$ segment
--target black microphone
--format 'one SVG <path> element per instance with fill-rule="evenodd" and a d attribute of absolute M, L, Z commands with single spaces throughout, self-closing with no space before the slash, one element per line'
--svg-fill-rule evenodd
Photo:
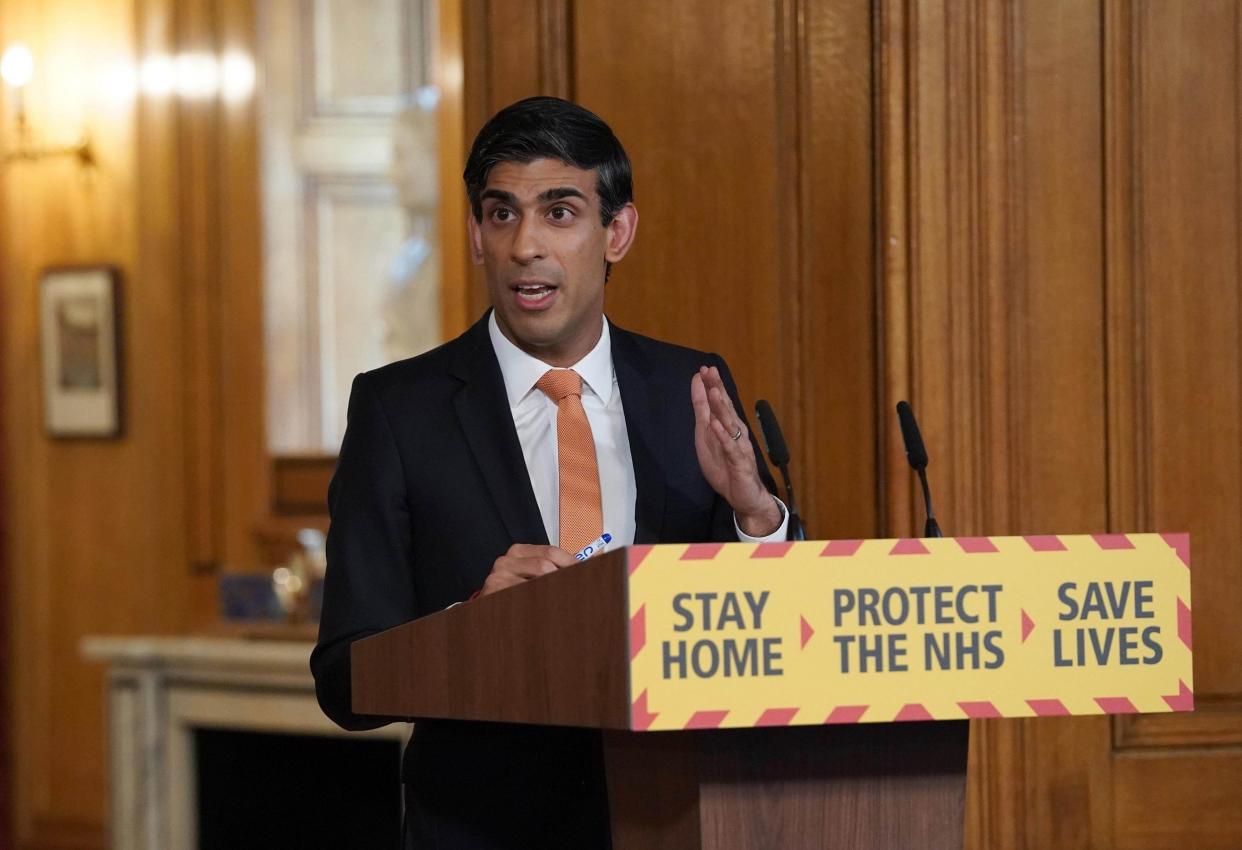
<path fill-rule="evenodd" d="M 908 462 L 918 475 L 921 483 L 927 515 L 924 531 L 924 537 L 943 537 L 942 533 L 934 516 L 931 497 L 926 472 L 928 457 L 921 435 L 910 404 L 904 400 L 897 403 L 896 408 Z"/>
<path fill-rule="evenodd" d="M 797 541 L 806 539 L 806 531 L 797 511 L 794 493 L 788 469 L 790 454 L 774 412 L 770 404 L 765 400 L 758 400 L 755 406 L 756 414 L 760 425 L 766 451 L 771 463 L 778 468 L 782 476 L 786 495 L 786 503 L 789 514 L 789 520 L 787 530 L 787 539 Z"/>

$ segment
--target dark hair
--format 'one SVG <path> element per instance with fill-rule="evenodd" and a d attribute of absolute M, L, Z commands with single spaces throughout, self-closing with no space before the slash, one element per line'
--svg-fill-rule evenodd
<path fill-rule="evenodd" d="M 474 140 L 463 174 L 472 212 L 476 220 L 482 220 L 481 195 L 492 167 L 503 162 L 529 163 L 542 158 L 555 159 L 577 168 L 596 171 L 602 223 L 607 226 L 624 206 L 633 200 L 632 175 L 630 162 L 620 142 L 606 123 L 587 109 L 560 98 L 541 96 L 521 100 L 499 111 L 484 125 Z"/>

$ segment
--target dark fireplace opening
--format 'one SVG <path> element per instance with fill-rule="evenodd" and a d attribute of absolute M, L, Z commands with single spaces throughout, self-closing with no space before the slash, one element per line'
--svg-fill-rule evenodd
<path fill-rule="evenodd" d="M 341 850 L 392 850 L 399 847 L 402 807 L 400 777 L 401 746 L 393 740 L 262 733 L 216 729 L 198 729 L 195 734 L 199 850 L 285 850 Z"/>

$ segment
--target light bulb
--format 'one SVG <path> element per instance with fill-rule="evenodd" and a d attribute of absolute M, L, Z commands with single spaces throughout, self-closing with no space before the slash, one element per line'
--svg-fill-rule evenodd
<path fill-rule="evenodd" d="M 219 63 L 213 55 L 205 53 L 186 53 L 175 56 L 174 63 L 175 91 L 182 97 L 193 99 L 205 99 L 214 96 L 218 90 L 220 73 Z"/>
<path fill-rule="evenodd" d="M 173 62 L 171 58 L 165 55 L 153 55 L 144 59 L 140 67 L 138 77 L 140 89 L 148 95 L 160 97 L 168 95 L 173 91 L 176 81 Z"/>
<path fill-rule="evenodd" d="M 223 98 L 230 102 L 242 101 L 251 95 L 255 87 L 256 73 L 254 62 L 246 53 L 231 51 L 224 54 L 220 62 L 220 90 Z"/>
<path fill-rule="evenodd" d="M 26 45 L 19 42 L 13 44 L 6 49 L 0 61 L 0 75 L 7 84 L 15 89 L 19 89 L 29 84 L 33 75 L 33 57 L 30 50 Z"/>

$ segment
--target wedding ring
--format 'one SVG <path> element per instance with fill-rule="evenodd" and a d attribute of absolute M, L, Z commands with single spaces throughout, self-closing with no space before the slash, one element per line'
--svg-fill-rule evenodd
<path fill-rule="evenodd" d="M 739 440 L 743 433 L 743 429 L 739 426 L 735 434 L 732 435 L 731 440 L 735 441 Z"/>

